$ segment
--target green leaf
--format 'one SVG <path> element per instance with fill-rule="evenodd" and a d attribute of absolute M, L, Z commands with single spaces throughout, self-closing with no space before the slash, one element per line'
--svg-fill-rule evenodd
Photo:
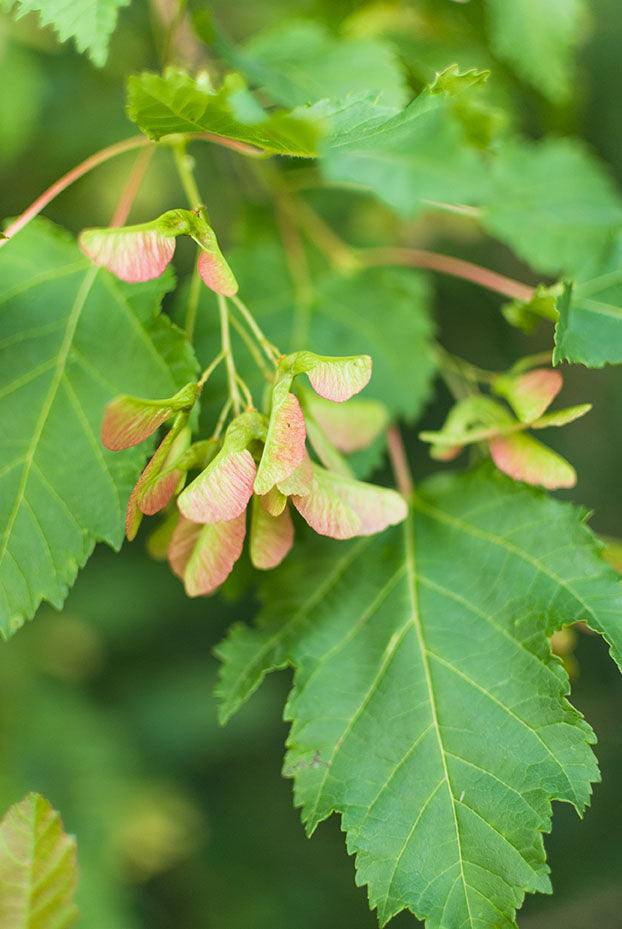
<path fill-rule="evenodd" d="M 608 639 L 617 662 L 622 662 L 622 600 L 618 578 L 598 554 L 598 544 L 584 524 L 584 513 L 484 469 L 470 474 L 431 479 L 416 496 L 408 524 L 351 544 L 313 542 L 263 583 L 262 598 L 265 605 L 255 628 L 236 625 L 218 651 L 223 664 L 219 689 L 222 719 L 227 719 L 256 688 L 269 670 L 291 665 L 296 673 L 284 715 L 292 722 L 284 771 L 295 778 L 295 797 L 309 832 L 334 811 L 340 811 L 349 853 L 356 855 L 357 883 L 367 884 L 371 906 L 377 907 L 381 924 L 406 907 L 433 929 L 510 929 L 525 892 L 550 891 L 541 832 L 550 830 L 551 800 L 563 800 L 583 811 L 599 773 L 590 746 L 596 739 L 588 725 L 565 698 L 570 686 L 560 661 L 551 654 L 548 636 L 565 624 L 582 619 Z"/>
<path fill-rule="evenodd" d="M 622 364 L 622 235 L 618 235 L 609 247 L 602 260 L 590 261 L 577 276 L 577 282 L 571 289 L 568 285 L 558 303 L 559 317 L 555 335 L 556 343 L 554 362 L 567 361 L 597 368 L 607 363 Z"/>
<path fill-rule="evenodd" d="M 487 69 L 478 69 L 472 68 L 462 73 L 457 63 L 450 65 L 441 72 L 437 72 L 435 79 L 430 85 L 430 91 L 433 93 L 445 93 L 451 96 L 456 96 L 460 94 L 471 87 L 476 87 L 485 83 L 488 79 L 491 72 Z"/>
<path fill-rule="evenodd" d="M 553 102 L 563 102 L 569 99 L 573 89 L 573 52 L 586 32 L 587 6 L 584 0 L 517 0 L 487 0 L 492 47 L 496 53 L 513 67 L 517 74 L 530 83 Z"/>
<path fill-rule="evenodd" d="M 377 105 L 370 100 L 347 100 L 332 111 L 313 106 L 312 111 L 333 120 L 333 130 L 324 147 L 321 168 L 328 180 L 369 189 L 400 214 L 411 215 L 426 206 L 440 203 L 460 206 L 478 204 L 489 194 L 488 170 L 483 161 L 467 141 L 460 119 L 454 114 L 452 99 L 447 95 L 426 90 L 401 112 Z"/>
<path fill-rule="evenodd" d="M 305 108 L 291 112 L 283 110 L 264 111 L 247 89 L 242 78 L 235 74 L 227 75 L 221 88 L 216 93 L 203 76 L 195 80 L 183 71 L 168 67 L 163 76 L 148 72 L 130 77 L 128 81 L 128 115 L 148 137 L 154 140 L 176 133 L 207 132 L 250 145 L 269 153 L 313 158 L 316 153 L 322 127 Z"/>
<path fill-rule="evenodd" d="M 47 800 L 32 792 L 23 800 L 9 809 L 0 824 L 0 929 L 64 929 L 72 924 L 78 916 L 78 910 L 73 900 L 78 880 L 78 872 L 75 840 L 64 832 L 60 817 Z"/>
<path fill-rule="evenodd" d="M 0 0 L 0 6 L 8 11 L 15 6 L 17 19 L 31 12 L 39 12 L 42 26 L 52 25 L 62 43 L 72 37 L 79 52 L 87 52 L 94 64 L 102 67 L 107 59 L 109 39 L 115 30 L 119 8 L 129 5 L 130 0 L 72 0 L 71 4 L 63 0 Z"/>
<path fill-rule="evenodd" d="M 272 99 L 283 105 L 293 107 L 328 98 L 335 100 L 356 92 L 375 93 L 386 106 L 404 106 L 409 96 L 404 74 L 389 43 L 379 38 L 357 38 L 350 36 L 333 37 L 327 28 L 318 22 L 303 20 L 292 20 L 263 31 L 254 36 L 242 49 L 226 44 L 224 50 L 227 58 L 233 66 L 242 71 L 250 82 L 266 91 Z"/>
<path fill-rule="evenodd" d="M 502 148 L 492 167 L 492 196 L 485 202 L 482 220 L 489 232 L 501 239 L 536 270 L 553 274 L 559 271 L 572 272 L 585 263 L 587 256 L 600 254 L 622 222 L 622 200 L 599 162 L 577 140 L 561 139 L 548 139 L 538 143 L 514 143 Z"/>
<path fill-rule="evenodd" d="M 2 465 L 0 480 L 0 634 L 8 636 L 33 615 L 43 597 L 59 608 L 80 567 L 85 563 L 96 541 L 102 540 L 117 548 L 122 542 L 125 509 L 129 493 L 145 460 L 145 447 L 114 453 L 102 448 L 99 429 L 106 404 L 119 393 L 143 396 L 169 396 L 194 374 L 194 360 L 181 333 L 158 313 L 160 301 L 173 282 L 170 275 L 141 285 L 127 285 L 85 260 L 72 238 L 44 222 L 32 223 L 0 250 L 0 310 L 3 328 L 0 343 L 0 406 Z"/>

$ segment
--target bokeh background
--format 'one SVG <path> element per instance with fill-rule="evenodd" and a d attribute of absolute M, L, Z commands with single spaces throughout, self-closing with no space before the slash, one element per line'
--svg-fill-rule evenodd
<path fill-rule="evenodd" d="M 232 620 L 250 620 L 257 608 L 252 590 L 237 598 L 235 581 L 220 596 L 190 602 L 166 568 L 149 560 L 141 537 L 119 555 L 100 547 L 87 565 L 60 614 L 44 606 L 35 621 L 0 648 L 0 810 L 34 789 L 44 794 L 62 813 L 67 828 L 79 836 L 81 929 L 372 929 L 378 922 L 368 909 L 364 890 L 356 887 L 337 818 L 322 825 L 308 842 L 292 805 L 290 783 L 280 775 L 286 727 L 280 719 L 290 675 L 273 675 L 227 728 L 218 727 L 213 689 L 218 666 L 211 652 Z M 157 67 L 157 13 L 143 0 L 135 0 L 122 12 L 107 68 L 98 70 L 29 17 L 17 23 L 0 17 L 0 213 L 5 217 L 20 213 L 47 185 L 87 155 L 134 132 L 123 111 L 124 82 L 128 72 Z M 556 804 L 553 834 L 546 838 L 555 896 L 529 898 L 519 918 L 520 929 L 622 928 L 622 685 L 601 641 L 579 633 L 572 658 L 573 700 L 596 729 L 603 779 L 582 822 L 571 809 Z M 618 182 L 622 182 L 622 21 L 618 0 L 593 0 L 585 41 L 580 51 L 575 95 L 564 106 L 554 106 L 493 61 L 494 78 L 526 133 L 579 133 L 606 160 Z M 622 537 L 620 371 L 566 370 L 565 403 L 594 402 L 593 413 L 550 439 L 573 462 L 581 478 L 571 497 L 593 511 L 592 528 L 609 536 Z M 508 327 L 499 310 L 501 299 L 466 283 L 436 279 L 436 309 L 443 345 L 482 366 L 500 370 L 525 353 L 550 347 L 552 330 L 545 325 L 528 337 Z M 423 15 L 448 17 L 443 42 L 408 33 L 399 40 L 414 89 L 454 59 L 464 67 L 490 64 L 479 0 L 459 5 L 448 0 L 411 3 Z M 255 222 L 274 223 L 262 193 L 238 156 L 206 147 L 197 152 L 199 178 L 209 192 L 210 211 L 224 246 L 232 245 L 249 211 Z M 360 14 L 360 4 L 336 0 L 258 0 L 250 5 L 214 0 L 208 10 L 231 37 L 241 38 L 292 15 L 318 17 L 333 27 Z M 55 201 L 45 214 L 72 230 L 108 222 L 131 162 L 131 155 L 102 167 Z M 414 238 L 531 282 L 535 279 L 506 249 L 484 238 L 460 220 L 428 218 L 411 231 Z M 348 240 L 367 245 L 391 240 L 396 222 L 385 209 L 362 196 L 317 196 L 317 205 L 332 212 Z M 145 219 L 184 202 L 169 160 L 158 152 L 131 216 Z M 412 427 L 405 433 L 417 479 L 433 469 Z M 441 385 L 423 423 L 438 428 L 449 401 Z M 465 30 L 482 40 L 463 47 L 457 39 Z M 404 913 L 392 923 L 398 929 L 417 923 Z M 191 257 L 180 250 L 182 276 Z"/>

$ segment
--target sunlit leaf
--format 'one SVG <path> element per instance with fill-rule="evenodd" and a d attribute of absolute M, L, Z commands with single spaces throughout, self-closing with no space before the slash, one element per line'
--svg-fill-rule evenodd
<path fill-rule="evenodd" d="M 356 855 L 357 882 L 365 885 L 382 924 L 407 907 L 431 929 L 509 929 L 525 892 L 550 891 L 542 834 L 550 829 L 552 799 L 567 801 L 583 811 L 599 773 L 590 746 L 596 738 L 579 713 L 567 702 L 568 680 L 560 661 L 551 654 L 549 636 L 564 625 L 580 619 L 605 636 L 618 663 L 622 660 L 622 600 L 617 577 L 600 556 L 597 543 L 584 524 L 584 514 L 486 469 L 471 474 L 432 479 L 416 493 L 412 515 L 403 526 L 351 543 L 311 542 L 298 562 L 290 561 L 266 578 L 262 593 L 265 606 L 254 629 L 238 624 L 218 650 L 223 664 L 219 693 L 225 719 L 257 688 L 267 671 L 292 665 L 295 679 L 284 715 L 292 722 L 284 771 L 295 778 L 295 799 L 309 833 L 335 810 L 340 812 L 350 854 Z"/>

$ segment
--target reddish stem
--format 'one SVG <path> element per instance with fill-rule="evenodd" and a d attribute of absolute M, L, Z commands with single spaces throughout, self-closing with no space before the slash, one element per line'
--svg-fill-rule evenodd
<path fill-rule="evenodd" d="M 110 224 L 111 227 L 119 227 L 124 225 L 126 221 L 147 169 L 156 148 L 152 147 L 143 149 L 138 155 L 135 161 Z"/>
<path fill-rule="evenodd" d="M 481 286 L 513 299 L 529 301 L 535 292 L 534 288 L 475 264 L 464 260 L 424 250 L 394 247 L 363 248 L 357 252 L 367 266 L 398 264 L 425 268 L 471 281 Z"/>
<path fill-rule="evenodd" d="M 209 132 L 200 132 L 198 133 L 189 133 L 186 137 L 190 140 L 202 140 L 211 141 L 220 145 L 250 156 L 261 157 L 265 157 L 264 151 L 249 144 L 237 140 L 231 139 Z"/>
<path fill-rule="evenodd" d="M 398 489 L 405 497 L 410 498 L 414 490 L 414 485 L 401 434 L 397 426 L 391 426 L 387 431 L 387 440 L 389 456 L 396 481 Z"/>
<path fill-rule="evenodd" d="M 116 156 L 132 149 L 147 145 L 154 144 L 143 136 L 137 136 L 112 145 L 91 156 L 64 175 L 52 185 L 25 210 L 5 231 L 6 239 L 0 240 L 0 247 L 19 231 L 36 216 L 59 194 L 81 177 L 97 166 Z"/>

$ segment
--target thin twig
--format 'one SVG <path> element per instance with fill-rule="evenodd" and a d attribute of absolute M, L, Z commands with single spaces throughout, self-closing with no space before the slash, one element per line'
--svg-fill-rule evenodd
<path fill-rule="evenodd" d="M 222 346 L 222 351 L 224 355 L 226 364 L 229 390 L 229 394 L 231 399 L 234 413 L 237 417 L 241 408 L 241 400 L 237 383 L 235 366 L 231 349 L 229 326 L 229 316 L 226 300 L 221 294 L 217 294 L 221 328 Z"/>
<path fill-rule="evenodd" d="M 223 427 L 232 405 L 231 397 L 230 396 L 223 406 L 213 433 L 211 437 L 214 441 L 218 440 L 222 431 Z"/>
<path fill-rule="evenodd" d="M 187 341 L 191 343 L 193 342 L 194 331 L 197 312 L 200 296 L 201 285 L 202 281 L 198 269 L 197 261 L 195 261 L 186 311 L 186 315 L 184 328 Z M 201 249 L 197 248 L 197 255 Z"/>
<path fill-rule="evenodd" d="M 197 385 L 201 388 L 203 387 L 211 375 L 216 368 L 225 357 L 224 353 L 222 350 L 205 370 L 202 375 Z"/>
<path fill-rule="evenodd" d="M 269 380 L 273 378 L 273 374 L 266 364 L 255 343 L 251 338 L 241 323 L 235 315 L 230 315 L 229 319 L 231 324 L 242 339 L 253 358 L 253 359 L 264 375 Z"/>
<path fill-rule="evenodd" d="M 130 212 L 131 208 L 139 190 L 150 162 L 155 150 L 155 146 L 141 150 L 136 159 L 129 175 L 118 205 L 110 224 L 111 227 L 119 227 L 124 225 Z"/>
<path fill-rule="evenodd" d="M 391 426 L 387 431 L 387 441 L 390 460 L 398 489 L 405 497 L 410 498 L 414 490 L 414 484 L 400 431 L 397 426 Z"/>
<path fill-rule="evenodd" d="M 77 180 L 99 165 L 119 155 L 136 148 L 149 145 L 154 146 L 153 142 L 143 136 L 135 136 L 110 146 L 96 153 L 85 160 L 61 177 L 37 198 L 5 231 L 6 239 L 0 239 L 0 248 L 36 216 L 57 196 Z"/>
<path fill-rule="evenodd" d="M 365 266 L 403 265 L 423 268 L 467 280 L 512 299 L 528 302 L 536 292 L 534 288 L 473 263 L 449 256 L 425 250 L 394 247 L 380 247 L 359 249 L 355 251 Z"/>
<path fill-rule="evenodd" d="M 250 311 L 236 294 L 230 298 L 257 339 L 261 347 L 269 360 L 273 363 L 279 358 L 281 354 L 278 350 L 267 338 L 256 322 Z"/>

